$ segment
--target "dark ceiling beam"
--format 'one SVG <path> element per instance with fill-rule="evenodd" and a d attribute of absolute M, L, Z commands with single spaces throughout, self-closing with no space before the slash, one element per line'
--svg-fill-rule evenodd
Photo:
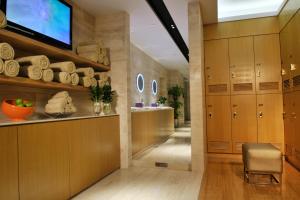
<path fill-rule="evenodd" d="M 180 50 L 188 62 L 189 60 L 189 50 L 177 27 L 166 6 L 163 1 L 164 0 L 146 0 L 163 25 L 166 29 Z"/>

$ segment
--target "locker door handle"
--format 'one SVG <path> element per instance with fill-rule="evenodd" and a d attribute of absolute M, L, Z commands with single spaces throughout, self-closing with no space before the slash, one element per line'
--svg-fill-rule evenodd
<path fill-rule="evenodd" d="M 236 77 L 234 72 L 232 72 L 231 77 L 234 78 Z"/>
<path fill-rule="evenodd" d="M 260 70 L 258 70 L 257 75 L 257 77 L 261 77 L 261 74 Z"/>
<path fill-rule="evenodd" d="M 233 115 L 233 119 L 236 119 L 237 117 L 237 112 L 234 112 Z"/>
<path fill-rule="evenodd" d="M 259 112 L 259 118 L 263 118 L 263 112 Z"/>
<path fill-rule="evenodd" d="M 212 119 L 212 115 L 211 111 L 208 115 L 208 118 L 211 119 Z"/>

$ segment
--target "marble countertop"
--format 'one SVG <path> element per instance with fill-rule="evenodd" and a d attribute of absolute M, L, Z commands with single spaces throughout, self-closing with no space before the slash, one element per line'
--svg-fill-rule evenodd
<path fill-rule="evenodd" d="M 148 112 L 152 111 L 167 110 L 171 110 L 174 108 L 170 107 L 142 107 L 144 108 L 136 107 L 131 107 L 131 112 Z"/>
<path fill-rule="evenodd" d="M 42 123 L 52 122 L 65 121 L 73 120 L 86 119 L 98 118 L 114 116 L 118 116 L 118 114 L 111 114 L 109 115 L 95 115 L 77 116 L 72 116 L 64 118 L 53 118 L 44 116 L 43 118 L 35 118 L 29 119 L 25 121 L 21 121 L 17 122 L 11 121 L 8 119 L 0 119 L 0 127 L 7 126 L 12 126 L 29 124 Z"/>

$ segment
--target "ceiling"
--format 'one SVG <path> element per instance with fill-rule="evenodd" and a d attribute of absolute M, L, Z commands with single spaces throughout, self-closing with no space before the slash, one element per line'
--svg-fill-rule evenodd
<path fill-rule="evenodd" d="M 98 13 L 105 14 L 120 11 L 127 11 L 130 15 L 130 32 L 131 42 L 161 64 L 167 69 L 180 71 L 184 76 L 188 77 L 188 63 L 175 43 L 145 0 L 87 0 L 78 0 L 74 0 L 74 2 L 87 11 L 97 17 Z M 164 0 L 164 1 L 184 40 L 188 47 L 188 2 L 192 0 Z"/>

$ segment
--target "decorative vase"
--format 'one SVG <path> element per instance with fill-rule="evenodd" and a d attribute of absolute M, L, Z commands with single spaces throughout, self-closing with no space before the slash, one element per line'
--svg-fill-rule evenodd
<path fill-rule="evenodd" d="M 94 102 L 94 112 L 97 116 L 98 115 L 101 113 L 101 106 L 100 102 L 96 102 L 98 101 Z"/>
<path fill-rule="evenodd" d="M 103 103 L 103 112 L 106 116 L 107 115 L 111 114 L 112 110 L 111 105 L 111 103 Z"/>
<path fill-rule="evenodd" d="M 159 106 L 160 107 L 165 107 L 165 104 L 160 103 Z"/>

